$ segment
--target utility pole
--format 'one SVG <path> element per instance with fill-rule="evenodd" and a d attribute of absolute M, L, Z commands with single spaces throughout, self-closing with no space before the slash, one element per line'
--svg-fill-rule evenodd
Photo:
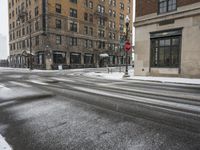
<path fill-rule="evenodd" d="M 129 26 L 129 24 L 130 20 L 128 14 L 125 19 L 126 27 L 126 32 L 125 41 L 128 42 Z M 126 77 L 124 78 L 129 77 L 131 76 L 128 74 L 128 50 L 125 49 L 125 45 L 124 48 L 125 52 L 126 50 L 126 66 L 125 73 L 123 77 Z"/>

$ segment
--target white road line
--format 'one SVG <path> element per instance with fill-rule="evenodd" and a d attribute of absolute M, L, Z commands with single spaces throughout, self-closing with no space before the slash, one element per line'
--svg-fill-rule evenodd
<path fill-rule="evenodd" d="M 4 84 L 0 84 L 0 89 L 1 91 L 5 90 L 9 90 L 11 88 L 7 88 Z"/>
<path fill-rule="evenodd" d="M 9 146 L 9 145 L 1 135 L 0 136 L 0 150 L 12 150 L 11 146 Z"/>
<path fill-rule="evenodd" d="M 48 84 L 38 80 L 26 80 L 29 82 L 36 83 L 34 84 L 46 85 L 50 85 Z"/>
<path fill-rule="evenodd" d="M 32 87 L 32 86 L 27 84 L 13 81 L 9 81 L 10 83 L 16 85 L 24 87 Z"/>
<path fill-rule="evenodd" d="M 51 79 L 59 81 L 68 82 L 75 82 L 75 81 L 68 79 L 64 78 L 52 77 Z"/>
<path fill-rule="evenodd" d="M 0 88 L 4 88 L 5 86 L 6 85 L 0 84 Z"/>

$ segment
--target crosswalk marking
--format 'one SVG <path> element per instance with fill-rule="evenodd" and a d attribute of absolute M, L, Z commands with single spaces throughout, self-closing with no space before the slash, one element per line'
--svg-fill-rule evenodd
<path fill-rule="evenodd" d="M 22 83 L 14 81 L 8 81 L 12 84 L 17 85 L 23 87 L 32 87 L 32 86 L 25 83 Z"/>
<path fill-rule="evenodd" d="M 41 81 L 37 80 L 28 80 L 26 81 L 31 82 L 36 84 L 45 85 L 50 85 L 47 83 L 45 83 Z"/>

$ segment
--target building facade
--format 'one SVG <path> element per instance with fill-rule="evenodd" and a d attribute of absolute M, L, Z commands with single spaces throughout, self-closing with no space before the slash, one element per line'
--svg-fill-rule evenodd
<path fill-rule="evenodd" d="M 7 59 L 8 55 L 7 42 L 7 41 L 6 37 L 0 34 L 0 60 L 3 59 Z"/>
<path fill-rule="evenodd" d="M 109 65 L 116 65 L 125 63 L 124 52 L 119 46 L 119 42 L 123 37 L 125 24 L 124 20 L 127 14 L 132 21 L 132 12 L 133 4 L 132 0 L 9 0 L 9 10 L 10 38 L 9 42 L 10 46 L 10 61 L 12 67 L 28 67 L 32 63 L 34 68 L 41 69 L 57 69 L 60 64 L 65 68 L 96 67 L 105 65 L 105 57 L 101 58 L 101 54 L 109 54 L 107 60 Z M 130 32 L 131 34 L 132 28 L 130 25 Z"/>
<path fill-rule="evenodd" d="M 136 19 L 135 23 L 136 31 L 135 56 L 135 75 L 150 76 L 148 75 L 159 76 L 176 76 L 187 77 L 200 78 L 200 0 L 136 0 Z"/>

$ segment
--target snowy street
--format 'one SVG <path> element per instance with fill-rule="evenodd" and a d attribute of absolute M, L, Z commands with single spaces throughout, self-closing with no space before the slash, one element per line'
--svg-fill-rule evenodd
<path fill-rule="evenodd" d="M 15 70 L 11 69 L 0 68 L 0 141 L 8 145 L 15 150 L 95 150 L 111 150 L 159 150 L 163 149 L 184 150 L 194 150 L 200 148 L 200 85 L 198 79 L 181 79 L 177 82 L 170 82 L 165 78 L 157 82 L 159 78 L 149 79 L 141 79 L 133 76 L 128 79 L 122 79 L 123 73 L 119 73 L 119 68 L 111 68 L 109 75 L 107 68 L 91 69 L 85 69 L 54 71 L 39 71 L 35 70 L 31 71 L 22 69 Z M 132 75 L 134 71 L 130 69 Z"/>

